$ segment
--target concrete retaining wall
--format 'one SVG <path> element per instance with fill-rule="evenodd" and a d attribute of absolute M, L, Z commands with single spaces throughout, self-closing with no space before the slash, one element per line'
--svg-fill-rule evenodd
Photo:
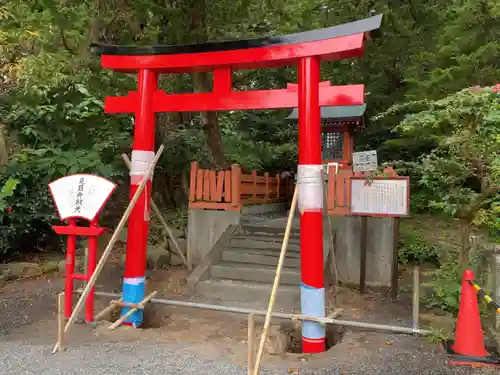
<path fill-rule="evenodd" d="M 188 253 L 188 262 L 195 266 L 200 264 L 225 230 L 231 225 L 240 225 L 242 220 L 244 221 L 246 216 L 256 216 L 273 212 L 279 213 L 286 212 L 286 203 L 272 203 L 247 206 L 242 207 L 242 212 L 228 211 L 189 209 L 188 214 L 188 237 L 187 241 Z"/>
<path fill-rule="evenodd" d="M 367 218 L 367 258 L 366 281 L 367 285 L 378 287 L 390 287 L 391 283 L 394 241 L 394 219 L 390 218 Z M 339 277 L 342 282 L 359 285 L 360 267 L 360 249 L 361 227 L 361 217 L 335 217 L 337 230 L 336 241 L 336 258 Z"/>
<path fill-rule="evenodd" d="M 280 203 L 259 204 L 251 205 L 242 207 L 242 215 L 256 215 L 268 213 L 272 212 L 281 213 L 285 213 L 287 209 L 287 203 L 279 202 Z"/>
<path fill-rule="evenodd" d="M 201 210 L 193 209 L 189 209 L 188 216 L 188 236 L 187 240 L 188 256 L 188 261 L 194 266 L 199 265 L 222 234 L 230 225 L 240 225 L 240 213 L 232 211 Z"/>

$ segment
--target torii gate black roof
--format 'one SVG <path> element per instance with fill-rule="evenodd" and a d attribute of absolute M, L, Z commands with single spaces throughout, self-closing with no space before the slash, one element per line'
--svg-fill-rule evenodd
<path fill-rule="evenodd" d="M 198 53 L 244 49 L 311 42 L 314 41 L 325 40 L 354 34 L 363 33 L 370 38 L 377 37 L 380 32 L 380 28 L 382 20 L 382 14 L 378 14 L 367 18 L 330 27 L 280 36 L 270 36 L 253 39 L 224 41 L 212 41 L 205 43 L 186 45 L 166 45 L 144 46 L 129 46 L 109 45 L 97 43 L 90 44 L 91 51 L 97 55 L 164 55 L 175 54 Z"/>

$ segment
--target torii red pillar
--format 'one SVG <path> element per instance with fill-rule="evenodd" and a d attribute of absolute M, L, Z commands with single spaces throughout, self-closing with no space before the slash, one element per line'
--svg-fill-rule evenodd
<path fill-rule="evenodd" d="M 141 181 L 148 169 L 154 158 L 155 130 L 155 119 L 156 115 L 153 109 L 153 98 L 157 88 L 157 74 L 151 69 L 141 69 L 138 73 L 138 94 L 139 102 L 136 106 L 133 149 L 131 158 L 130 181 L 131 185 L 130 192 L 130 199 L 134 196 Z M 138 304 L 145 298 L 145 282 L 146 254 L 148 239 L 150 205 L 152 185 L 152 176 L 132 211 L 128 222 L 127 243 L 127 254 L 125 264 L 125 270 L 123 286 L 123 300 L 129 303 Z M 138 311 L 125 320 L 124 324 L 136 327 L 142 325 L 143 315 L 142 309 Z M 122 316 L 129 311 L 125 307 L 122 311 Z"/>
<path fill-rule="evenodd" d="M 319 58 L 315 56 L 301 59 L 298 66 L 298 101 L 299 125 L 298 156 L 299 160 L 297 181 L 299 190 L 298 207 L 301 214 L 300 219 L 300 243 L 301 275 L 301 311 L 303 315 L 325 318 L 325 299 L 323 261 L 323 197 L 321 151 L 321 134 L 319 96 L 320 64 Z M 309 321 L 304 321 L 302 327 L 302 347 L 305 354 L 325 351 L 325 328 L 320 324 Z"/>

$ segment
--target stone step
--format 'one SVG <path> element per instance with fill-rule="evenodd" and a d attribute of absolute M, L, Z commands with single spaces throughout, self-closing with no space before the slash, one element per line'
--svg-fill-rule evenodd
<path fill-rule="evenodd" d="M 277 242 L 282 242 L 284 238 L 284 233 L 280 235 L 278 234 L 273 235 L 269 235 L 261 233 L 234 233 L 236 234 L 232 237 L 235 238 L 249 238 L 257 240 L 261 240 Z M 300 236 L 296 235 L 290 235 L 289 240 L 289 242 L 299 243 L 300 241 Z"/>
<path fill-rule="evenodd" d="M 272 239 L 263 238 L 259 236 L 243 236 L 239 235 L 231 238 L 229 245 L 229 247 L 249 248 L 270 249 L 268 248 L 277 249 L 281 249 L 283 239 L 278 238 Z M 288 251 L 300 251 L 300 245 L 299 241 L 295 240 L 289 240 L 288 245 Z"/>
<path fill-rule="evenodd" d="M 280 249 L 269 249 L 247 248 L 226 248 L 226 250 L 233 250 L 248 253 L 265 255 L 279 257 L 280 253 Z M 300 259 L 300 252 L 296 251 L 287 251 L 286 256 L 286 258 L 293 258 Z"/>
<path fill-rule="evenodd" d="M 254 234 L 258 235 L 273 236 L 279 237 L 283 238 L 285 232 L 285 228 L 278 227 L 264 226 L 246 225 L 242 225 L 241 230 L 243 234 L 253 235 Z M 300 231 L 296 229 L 292 229 L 290 233 L 290 238 L 300 238 Z"/>
<path fill-rule="evenodd" d="M 224 303 L 231 302 L 252 302 L 252 308 L 265 310 L 268 304 L 272 288 L 272 283 L 258 283 L 234 280 L 218 279 L 202 280 L 196 287 L 196 292 L 208 298 L 222 299 Z M 300 288 L 298 284 L 296 285 L 280 285 L 277 290 L 275 304 L 276 309 L 283 309 L 288 312 L 300 308 Z"/>
<path fill-rule="evenodd" d="M 245 249 L 233 249 L 225 249 L 222 254 L 222 261 L 228 262 L 247 263 L 265 265 L 273 266 L 277 266 L 279 259 L 279 252 L 273 251 L 260 250 L 247 252 L 248 251 L 241 251 Z M 284 266 L 294 268 L 300 268 L 300 258 L 296 256 L 285 257 Z"/>
<path fill-rule="evenodd" d="M 210 271 L 210 276 L 214 278 L 223 279 L 228 279 L 246 281 L 265 283 L 273 283 L 274 281 L 276 270 L 276 266 L 268 266 L 245 263 L 227 262 L 222 262 L 216 265 L 212 265 Z M 300 269 L 285 267 L 282 269 L 280 283 L 286 285 L 300 285 Z"/>

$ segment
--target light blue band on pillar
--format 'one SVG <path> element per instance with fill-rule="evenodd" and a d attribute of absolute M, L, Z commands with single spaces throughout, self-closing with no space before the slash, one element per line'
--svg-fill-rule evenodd
<path fill-rule="evenodd" d="M 324 288 L 313 288 L 302 283 L 300 284 L 301 290 L 301 311 L 302 315 L 320 318 L 325 318 L 325 292 Z M 321 339 L 325 337 L 325 328 L 320 323 L 308 321 L 304 321 L 302 327 L 302 335 L 304 338 L 315 339 Z"/>
<path fill-rule="evenodd" d="M 144 299 L 145 295 L 145 277 L 136 277 L 134 278 L 124 278 L 123 289 L 123 302 L 135 304 L 139 303 Z M 135 327 L 139 327 L 142 323 L 143 319 L 143 310 L 137 310 L 126 319 L 125 322 L 131 324 Z M 121 312 L 121 316 L 125 315 L 131 308 L 123 307 Z"/>

